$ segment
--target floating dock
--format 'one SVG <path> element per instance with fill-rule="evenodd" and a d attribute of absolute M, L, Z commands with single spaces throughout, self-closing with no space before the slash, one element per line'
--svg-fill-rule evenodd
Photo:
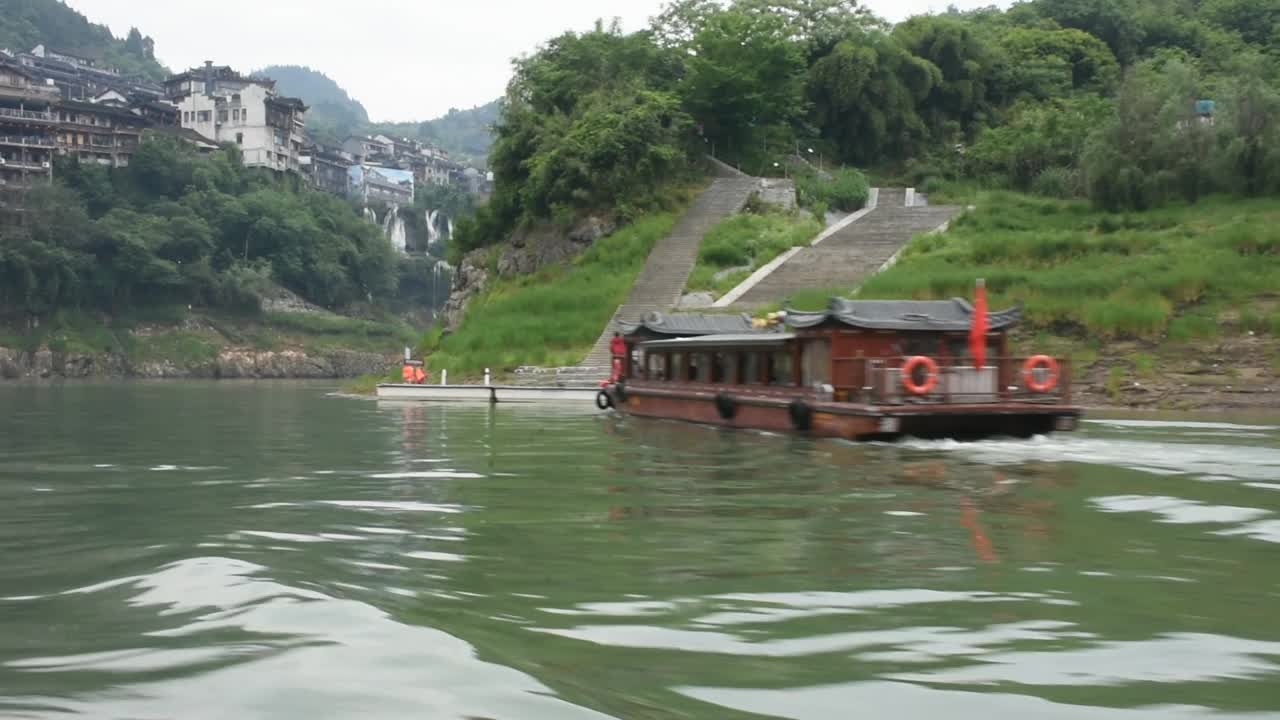
<path fill-rule="evenodd" d="M 507 403 L 528 403 L 545 402 L 595 404 L 602 388 L 589 386 L 573 387 L 546 387 L 487 385 L 427 385 L 405 384 L 379 384 L 376 389 L 378 399 L 438 402 Z"/>

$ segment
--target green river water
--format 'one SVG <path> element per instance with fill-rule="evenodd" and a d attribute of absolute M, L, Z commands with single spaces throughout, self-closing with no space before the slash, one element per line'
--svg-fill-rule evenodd
<path fill-rule="evenodd" d="M 596 718 L 1056 718 L 1117 720 L 1280 717 L 1280 419 L 1091 419 L 1080 432 L 1027 441 L 842 443 L 537 407 L 432 406 L 330 396 L 332 386 L 302 383 L 0 385 L 0 718 L 435 718 L 522 720 Z"/>

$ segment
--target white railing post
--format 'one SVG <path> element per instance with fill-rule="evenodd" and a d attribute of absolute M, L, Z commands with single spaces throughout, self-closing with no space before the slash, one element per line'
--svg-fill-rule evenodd
<path fill-rule="evenodd" d="M 486 368 L 484 372 L 484 385 L 487 386 L 491 385 L 491 373 L 489 368 Z"/>
<path fill-rule="evenodd" d="M 441 370 L 441 379 L 440 383 L 443 387 L 443 385 L 447 385 L 447 381 L 448 373 L 447 369 Z"/>

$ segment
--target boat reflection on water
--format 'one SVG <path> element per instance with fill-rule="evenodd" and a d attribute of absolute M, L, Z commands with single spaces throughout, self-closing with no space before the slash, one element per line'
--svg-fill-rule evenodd
<path fill-rule="evenodd" d="M 971 551 L 968 560 L 999 564 L 1004 559 L 1033 562 L 1046 556 L 1058 510 L 1054 493 L 1075 483 L 1076 467 L 1035 461 L 1015 468 L 955 462 L 948 452 L 931 453 L 893 443 L 857 443 L 834 440 L 814 440 L 791 435 L 713 427 L 614 415 L 599 420 L 604 433 L 622 444 L 609 452 L 612 474 L 626 476 L 629 468 L 644 467 L 649 478 L 666 476 L 683 478 L 677 493 L 731 499 L 737 494 L 757 498 L 761 492 L 803 495 L 819 492 L 840 494 L 840 500 L 828 509 L 832 517 L 856 517 L 865 509 L 866 499 L 881 494 L 901 494 L 908 498 L 901 509 L 890 511 L 892 517 L 950 518 L 944 522 L 965 531 Z M 648 482 L 631 483 L 610 483 L 608 493 L 619 499 L 608 509 L 608 519 L 614 523 L 671 516 Z M 913 550 L 899 546 L 898 556 L 936 565 L 938 546 L 929 540 Z M 789 461 L 785 472 L 759 471 L 776 465 L 782 457 Z M 778 507 L 773 517 L 795 516 L 797 511 Z M 880 541 L 901 545 L 907 541 L 901 536 Z M 742 514 L 760 515 L 759 507 L 741 509 Z M 1002 554 L 997 545 L 1008 545 Z"/>
<path fill-rule="evenodd" d="M 762 709 L 777 717 L 844 717 L 832 709 L 862 698 L 945 715 L 948 700 L 1035 718 L 1038 709 L 1072 718 L 1157 717 L 1134 707 L 1176 703 L 1226 717 L 1275 707 L 1264 689 L 1276 665 L 1251 654 L 1275 649 L 1264 601 L 1276 576 L 1264 567 L 1251 574 L 1223 573 L 1260 548 L 1268 516 L 1257 504 L 1276 491 L 1143 470 L 1202 447 L 1203 439 L 1162 429 L 1089 429 L 1076 436 L 1024 440 L 853 442 L 614 414 L 590 415 L 533 407 L 420 406 L 424 415 L 384 406 L 411 433 L 426 433 L 429 444 L 411 448 L 483 478 L 439 480 L 446 500 L 464 511 L 448 518 L 462 529 L 452 551 L 466 559 L 440 571 L 430 592 L 458 599 L 457 607 L 425 599 L 413 617 L 475 644 L 477 656 L 524 672 L 572 703 L 615 717 L 737 718 Z M 1275 451 L 1254 447 L 1234 466 L 1217 466 L 1257 485 Z M 1247 511 L 1253 526 L 1213 519 Z M 1208 525 L 1182 522 L 1182 512 Z"/>

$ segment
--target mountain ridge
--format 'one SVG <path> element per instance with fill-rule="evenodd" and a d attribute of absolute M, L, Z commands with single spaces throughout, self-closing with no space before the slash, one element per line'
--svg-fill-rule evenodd
<path fill-rule="evenodd" d="M 106 66 L 118 69 L 123 75 L 139 77 L 160 82 L 169 72 L 155 57 L 153 40 L 133 27 L 125 38 L 117 38 L 106 25 L 92 22 L 83 14 L 57 0 L 0 0 L 0 48 L 15 52 L 28 51 L 41 44 L 66 52 L 91 58 Z"/>
<path fill-rule="evenodd" d="M 455 156 L 483 164 L 492 144 L 491 126 L 497 121 L 501 106 L 500 98 L 468 109 L 450 108 L 445 115 L 425 121 L 371 122 L 366 108 L 355 96 L 322 71 L 307 66 L 291 65 L 271 65 L 255 71 L 254 75 L 274 79 L 281 94 L 299 97 L 310 107 L 307 117 L 308 134 L 316 141 L 328 145 L 339 146 L 348 136 L 381 134 L 433 143 Z"/>

